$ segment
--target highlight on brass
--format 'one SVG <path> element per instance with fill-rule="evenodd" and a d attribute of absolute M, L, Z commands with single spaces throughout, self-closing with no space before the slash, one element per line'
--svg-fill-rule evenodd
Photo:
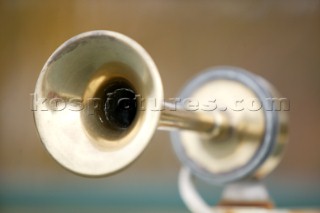
<path fill-rule="evenodd" d="M 133 40 L 119 33 L 108 31 L 92 31 L 75 36 L 60 46 L 46 62 L 36 84 L 33 109 L 37 109 L 38 99 L 56 99 L 81 104 L 83 110 L 54 110 L 49 102 L 43 102 L 49 110 L 34 110 L 35 121 L 41 140 L 48 151 L 61 165 L 75 173 L 88 176 L 109 175 L 126 167 L 139 156 L 148 144 L 157 129 L 170 131 L 173 147 L 182 164 L 198 177 L 211 183 L 224 183 L 247 179 L 259 179 L 271 172 L 279 162 L 287 137 L 287 120 L 285 110 L 267 110 L 263 100 L 278 98 L 282 98 L 270 84 L 260 77 L 239 68 L 231 67 L 218 67 L 209 69 L 193 79 L 182 91 L 178 98 L 185 99 L 195 99 L 203 103 L 213 98 L 224 106 L 232 105 L 234 100 L 259 100 L 262 104 L 261 110 L 186 110 L 180 102 L 175 105 L 165 101 L 162 82 L 155 63 L 145 50 Z M 244 102 L 243 108 L 252 108 L 252 102 Z M 155 101 L 141 101 L 150 99 L 155 100 L 159 110 L 147 110 L 155 108 Z"/>
<path fill-rule="evenodd" d="M 197 205 L 203 202 L 196 192 L 191 180 L 192 175 L 213 184 L 222 184 L 244 180 L 258 180 L 269 174 L 279 164 L 287 138 L 287 112 L 290 107 L 290 102 L 284 98 L 263 78 L 240 68 L 223 66 L 211 68 L 192 79 L 172 102 L 167 100 L 163 93 L 163 85 L 155 63 L 145 50 L 133 40 L 119 33 L 108 31 L 92 31 L 75 36 L 60 46 L 46 62 L 39 76 L 34 93 L 32 110 L 40 137 L 45 147 L 55 160 L 70 171 L 87 176 L 102 176 L 117 172 L 132 163 L 142 152 L 151 140 L 156 130 L 170 131 L 171 141 L 176 154 L 183 165 L 179 180 L 180 195 L 190 210 L 206 212 L 209 207 L 205 205 Z M 269 207 L 273 206 L 262 186 L 251 184 L 243 189 L 245 193 L 252 188 L 267 202 Z M 238 187 L 228 187 L 226 192 L 239 193 Z M 220 205 L 230 204 L 230 196 L 226 196 Z M 238 195 L 236 202 L 246 203 Z"/>
<path fill-rule="evenodd" d="M 89 110 L 90 98 L 96 98 L 105 99 L 108 92 L 113 92 L 122 98 L 138 93 L 145 97 L 152 97 L 158 99 L 163 99 L 163 92 L 160 77 L 156 67 L 151 58 L 143 48 L 131 39 L 118 33 L 107 31 L 94 31 L 81 34 L 72 38 L 59 47 L 52 55 L 45 64 L 37 82 L 35 93 L 39 98 L 48 98 L 57 97 L 65 100 L 80 99 L 84 100 L 83 105 Z M 111 107 L 103 111 L 96 111 L 94 116 L 88 114 L 86 110 L 78 111 L 34 111 L 35 121 L 42 141 L 49 152 L 60 164 L 72 171 L 83 175 L 94 176 L 106 175 L 117 171 L 125 167 L 138 157 L 149 142 L 158 124 L 160 113 L 148 111 L 142 112 L 132 110 L 124 111 Z M 125 92 L 116 92 L 120 88 L 125 88 Z"/>
<path fill-rule="evenodd" d="M 210 182 L 228 182 L 250 177 L 259 178 L 267 174 L 278 164 L 286 138 L 286 118 L 285 111 L 268 110 L 248 111 L 185 111 L 178 102 L 175 111 L 169 103 L 163 103 L 159 100 L 164 100 L 161 78 L 155 65 L 148 53 L 138 44 L 129 38 L 118 33 L 107 31 L 92 31 L 75 36 L 60 46 L 48 60 L 40 74 L 34 94 L 41 98 L 58 98 L 68 101 L 79 98 L 85 109 L 80 111 L 69 111 L 65 110 L 57 111 L 34 111 L 35 121 L 42 141 L 49 152 L 60 164 L 72 171 L 83 175 L 92 176 L 107 175 L 124 168 L 136 159 L 141 153 L 149 142 L 156 129 L 170 130 L 173 146 L 181 162 L 188 167 L 199 177 Z M 190 82 L 181 93 L 180 98 L 196 98 L 201 101 L 212 97 L 217 98 L 225 104 L 236 98 L 263 100 L 269 98 L 279 97 L 274 89 L 263 79 L 239 68 L 227 67 L 217 67 L 201 74 Z M 137 95 L 146 99 L 151 98 L 159 102 L 168 110 L 138 110 L 141 106 L 141 102 L 137 100 Z M 92 99 L 99 101 L 92 114 L 87 111 Z M 144 109 L 154 107 L 152 103 L 145 101 Z"/>

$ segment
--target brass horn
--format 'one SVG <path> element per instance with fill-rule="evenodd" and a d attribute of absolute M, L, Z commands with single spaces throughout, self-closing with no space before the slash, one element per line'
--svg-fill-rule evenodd
<path fill-rule="evenodd" d="M 64 167 L 76 173 L 89 176 L 98 176 L 111 174 L 124 168 L 134 161 L 146 147 L 157 129 L 170 130 L 173 146 L 180 160 L 196 175 L 211 182 L 228 182 L 250 177 L 261 177 L 267 174 L 278 164 L 287 135 L 285 110 L 270 110 L 267 99 L 275 100 L 279 94 L 262 78 L 241 69 L 232 67 L 217 67 L 201 74 L 188 84 L 174 103 L 163 102 L 164 98 L 161 79 L 155 64 L 147 52 L 133 40 L 119 33 L 108 31 L 92 31 L 75 36 L 60 46 L 51 56 L 42 69 L 35 88 L 34 109 L 35 122 L 41 139 L 49 153 Z M 249 99 L 254 101 L 243 103 Z M 262 107 L 256 107 L 258 102 Z M 232 105 L 232 110 L 226 109 Z M 244 110 L 239 109 L 240 104 Z"/>

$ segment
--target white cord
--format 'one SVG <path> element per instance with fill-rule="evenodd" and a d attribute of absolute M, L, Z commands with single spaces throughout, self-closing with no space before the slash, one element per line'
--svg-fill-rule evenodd
<path fill-rule="evenodd" d="M 179 191 L 182 199 L 190 211 L 194 213 L 216 213 L 218 212 L 214 210 L 204 201 L 195 188 L 194 185 L 191 173 L 189 169 L 185 167 L 182 167 L 180 171 L 179 178 Z"/>
<path fill-rule="evenodd" d="M 244 207 L 240 208 L 241 207 L 235 208 L 215 208 L 208 205 L 202 198 L 196 189 L 193 182 L 193 178 L 191 173 L 189 169 L 185 167 L 182 167 L 180 171 L 179 178 L 179 189 L 180 195 L 185 204 L 190 211 L 194 213 L 225 213 L 229 212 L 246 213 L 288 213 L 291 211 L 285 210 L 272 210 L 260 208 L 253 208 L 255 207 L 248 208 Z M 305 212 L 312 213 L 313 213 L 313 211 L 307 211 Z"/>

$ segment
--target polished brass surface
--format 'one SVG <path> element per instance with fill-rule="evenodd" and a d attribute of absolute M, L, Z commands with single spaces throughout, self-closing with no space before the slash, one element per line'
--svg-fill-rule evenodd
<path fill-rule="evenodd" d="M 205 116 L 201 113 L 197 113 L 188 111 L 177 110 L 173 111 L 169 110 L 164 110 L 161 114 L 160 120 L 159 123 L 159 129 L 168 130 L 190 130 L 198 132 L 209 133 L 214 130 L 216 126 L 212 116 Z"/>
<path fill-rule="evenodd" d="M 51 56 L 40 74 L 35 91 L 37 98 L 47 100 L 44 106 L 34 112 L 36 124 L 42 140 L 47 149 L 58 162 L 68 169 L 79 174 L 93 176 L 110 174 L 130 164 L 142 151 L 148 143 L 156 128 L 171 130 L 181 129 L 201 132 L 199 135 L 216 136 L 220 126 L 214 117 L 201 116 L 201 113 L 169 109 L 162 111 L 162 105 L 157 106 L 154 102 L 162 103 L 163 95 L 161 80 L 155 65 L 147 53 L 136 43 L 130 39 L 120 34 L 107 31 L 95 31 L 78 35 L 65 43 Z M 134 121 L 128 128 L 122 129 L 114 128 L 108 124 L 103 115 L 103 109 L 105 88 L 117 81 L 125 82 L 138 96 L 137 111 Z M 34 107 L 39 108 L 37 100 L 34 100 Z M 65 104 L 63 109 L 60 109 L 61 104 Z M 51 100 L 56 100 L 53 105 Z"/>
<path fill-rule="evenodd" d="M 48 60 L 40 74 L 36 87 L 35 94 L 40 98 L 46 99 L 45 110 L 35 110 L 34 114 L 37 127 L 44 144 L 53 157 L 61 164 L 68 169 L 79 174 L 91 176 L 108 175 L 125 167 L 134 161 L 141 153 L 149 142 L 156 129 L 168 130 L 172 131 L 181 130 L 181 137 L 183 145 L 190 159 L 209 171 L 215 174 L 233 171 L 248 163 L 258 150 L 265 132 L 265 118 L 262 110 L 252 111 L 226 110 L 192 110 L 184 109 L 181 105 L 176 109 L 164 102 L 162 84 L 157 68 L 148 53 L 139 45 L 129 38 L 118 33 L 107 31 L 93 31 L 81 34 L 71 39 L 58 48 Z M 129 88 L 136 93 L 137 103 L 137 110 L 133 121 L 127 128 L 116 128 L 109 123 L 105 116 L 104 108 L 106 88 L 119 82 Z M 213 97 L 224 106 L 232 109 L 235 100 L 239 98 L 246 100 L 258 98 L 253 91 L 237 81 L 220 80 L 203 85 L 194 91 L 191 97 L 202 103 L 207 103 Z M 262 177 L 273 169 L 278 162 L 282 147 L 281 142 L 277 150 L 259 171 L 258 176 Z M 35 99 L 34 104 L 36 109 L 39 102 Z M 278 140 L 286 140 L 281 134 Z M 65 104 L 62 110 L 60 104 Z M 243 107 L 249 108 L 248 104 Z"/>
<path fill-rule="evenodd" d="M 114 129 L 104 125 L 99 118 L 101 99 L 100 94 L 104 86 L 114 79 L 125 79 L 137 93 L 146 98 L 163 100 L 163 91 L 160 77 L 156 67 L 151 58 L 142 47 L 132 40 L 118 33 L 107 31 L 94 31 L 81 34 L 69 40 L 57 49 L 48 60 L 40 74 L 35 91 L 38 100 L 42 98 L 47 100 L 44 106 L 35 99 L 34 103 L 35 109 L 34 114 L 36 125 L 42 141 L 49 152 L 59 163 L 68 169 L 79 174 L 93 176 L 106 175 L 122 169 L 136 159 L 141 153 L 149 142 L 157 126 L 161 111 L 138 111 L 135 119 L 126 131 Z M 56 109 L 56 104 L 50 104 L 55 98 L 68 105 L 62 110 Z M 145 102 L 145 108 L 152 108 L 152 102 Z"/>
<path fill-rule="evenodd" d="M 230 67 L 219 67 L 211 70 L 211 74 L 207 71 L 207 77 L 204 73 L 190 83 L 191 86 L 184 89 L 188 92 L 183 93 L 183 97 L 190 97 L 198 100 L 200 104 L 207 104 L 209 99 L 214 106 L 215 110 L 206 112 L 207 116 L 217 118 L 218 115 L 224 115 L 225 121 L 225 128 L 219 128 L 227 130 L 223 137 L 213 138 L 206 138 L 193 132 L 181 132 L 172 134 L 173 141 L 179 141 L 174 143 L 174 147 L 181 160 L 200 178 L 213 183 L 223 183 L 250 178 L 261 179 L 271 172 L 279 163 L 281 159 L 284 146 L 287 141 L 287 127 L 286 110 L 288 110 L 287 102 L 280 102 L 280 97 L 272 86 L 263 79 L 238 68 Z"/>
<path fill-rule="evenodd" d="M 231 129 L 231 133 L 225 141 L 217 141 L 210 139 L 206 139 L 193 132 L 181 132 L 182 142 L 189 157 L 201 165 L 209 171 L 217 174 L 219 173 L 231 171 L 246 164 L 256 152 L 262 140 L 264 132 L 264 116 L 262 110 L 254 111 L 245 110 L 241 111 L 231 110 L 234 106 L 234 101 L 240 98 L 246 100 L 251 100 L 257 98 L 253 92 L 240 83 L 232 81 L 222 80 L 215 81 L 207 84 L 195 91 L 192 96 L 193 97 L 198 99 L 200 103 L 206 103 L 209 99 L 215 97 L 217 104 L 222 103 L 222 107 L 227 107 L 226 113 Z M 208 116 L 213 116 L 220 113 L 216 111 L 211 112 L 207 112 Z M 250 109 L 248 105 L 243 108 Z"/>
<path fill-rule="evenodd" d="M 288 112 L 284 109 L 289 109 L 290 107 L 290 103 L 284 101 L 282 106 L 283 108 L 278 111 L 278 132 L 275 145 L 273 148 L 273 152 L 272 153 L 265 161 L 256 172 L 253 176 L 257 179 L 260 179 L 264 177 L 268 174 L 275 169 L 275 168 L 280 162 L 283 156 L 286 144 L 288 141 L 289 134 L 288 129 Z M 272 97 L 277 98 L 281 98 L 281 95 L 277 92 L 275 88 L 267 82 L 263 82 L 269 87 L 272 94 Z M 273 109 L 276 110 L 278 109 Z"/>

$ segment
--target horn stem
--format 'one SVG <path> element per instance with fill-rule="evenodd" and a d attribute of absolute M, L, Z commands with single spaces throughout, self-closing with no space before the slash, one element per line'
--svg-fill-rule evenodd
<path fill-rule="evenodd" d="M 221 119 L 217 119 L 217 116 L 208 115 L 203 113 L 192 111 L 187 111 L 180 109 L 176 109 L 171 107 L 167 104 L 165 104 L 165 110 L 162 111 L 159 123 L 159 129 L 162 130 L 173 131 L 179 129 L 184 130 L 188 130 L 206 133 L 220 132 L 222 126 L 221 123 L 222 123 Z"/>

